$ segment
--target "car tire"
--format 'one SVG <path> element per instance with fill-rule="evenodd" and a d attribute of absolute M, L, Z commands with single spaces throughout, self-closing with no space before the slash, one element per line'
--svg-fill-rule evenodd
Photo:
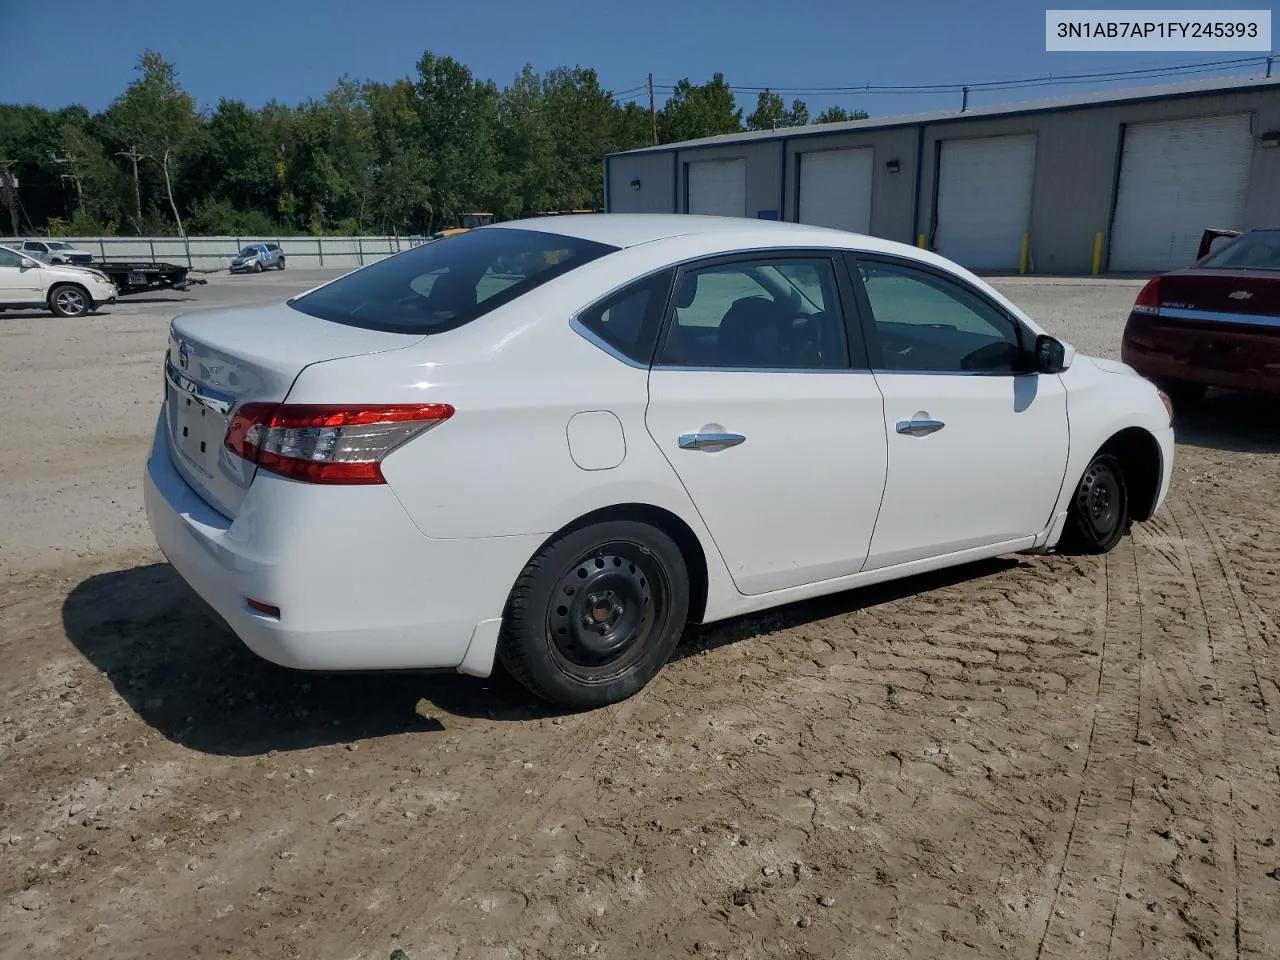
<path fill-rule="evenodd" d="M 90 312 L 93 306 L 92 300 L 87 292 L 82 288 L 73 284 L 59 284 L 52 288 L 49 295 L 48 302 L 50 310 L 57 316 L 63 318 L 72 318 L 82 316 Z"/>
<path fill-rule="evenodd" d="M 1163 381 L 1157 385 L 1166 393 L 1173 405 L 1175 417 L 1180 409 L 1192 409 L 1202 401 L 1207 391 L 1207 384 L 1184 381 Z"/>
<path fill-rule="evenodd" d="M 573 709 L 589 709 L 625 700 L 646 686 L 668 661 L 686 626 L 690 599 L 689 577 L 683 554 L 670 536 L 649 524 L 628 520 L 610 520 L 570 531 L 548 544 L 525 566 L 510 595 L 497 650 L 499 663 L 528 690 L 545 700 Z"/>
<path fill-rule="evenodd" d="M 1081 553 L 1100 554 L 1112 551 L 1131 527 L 1128 489 L 1121 463 L 1113 454 L 1100 453 L 1092 459 L 1075 488 L 1068 510 L 1065 537 L 1068 546 Z"/>
<path fill-rule="evenodd" d="M 259 261 L 254 264 L 253 270 L 255 273 L 259 273 L 263 272 L 263 268 L 262 263 Z"/>
<path fill-rule="evenodd" d="M 282 256 L 278 262 L 277 267 L 278 270 L 283 271 L 285 270 L 285 258 Z"/>

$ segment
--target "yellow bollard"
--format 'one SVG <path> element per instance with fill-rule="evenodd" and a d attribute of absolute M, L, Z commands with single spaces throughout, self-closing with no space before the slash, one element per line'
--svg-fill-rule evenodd
<path fill-rule="evenodd" d="M 1103 232 L 1096 232 L 1094 238 L 1092 260 L 1092 274 L 1097 276 L 1100 272 L 1102 259 Z"/>
<path fill-rule="evenodd" d="M 1021 242 L 1018 271 L 1020 275 L 1027 273 L 1028 263 L 1029 241 L 1029 233 L 1024 233 L 1021 238 Z"/>
<path fill-rule="evenodd" d="M 917 246 L 922 249 L 926 247 L 925 237 L 925 233 L 918 234 Z"/>

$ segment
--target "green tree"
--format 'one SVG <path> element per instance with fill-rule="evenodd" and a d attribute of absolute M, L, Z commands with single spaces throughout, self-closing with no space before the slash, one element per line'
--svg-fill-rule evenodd
<path fill-rule="evenodd" d="M 382 230 L 409 231 L 427 229 L 431 215 L 430 192 L 432 161 L 423 131 L 414 86 L 409 80 L 399 80 L 392 84 L 371 83 L 366 86 L 364 97 L 369 107 L 372 136 L 373 162 L 369 214 Z"/>
<path fill-rule="evenodd" d="M 778 94 L 766 89 L 758 92 L 756 109 L 746 118 L 747 130 L 764 130 L 802 126 L 809 123 L 809 112 L 805 103 L 799 99 L 793 100 L 790 110 L 785 107 L 783 99 Z"/>
<path fill-rule="evenodd" d="M 840 106 L 836 105 L 828 108 L 820 113 L 813 122 L 818 124 L 856 120 L 868 118 L 869 114 L 861 110 L 856 110 L 851 112 Z"/>
<path fill-rule="evenodd" d="M 672 94 L 664 105 L 658 118 L 659 136 L 661 142 L 673 142 L 737 132 L 742 129 L 742 111 L 736 105 L 735 98 L 722 73 L 716 72 L 707 84 L 694 85 L 686 78 L 677 83 Z"/>
<path fill-rule="evenodd" d="M 493 196 L 497 180 L 495 130 L 498 120 L 498 92 L 493 83 L 475 79 L 469 68 L 450 57 L 439 57 L 429 51 L 424 53 L 417 66 L 418 78 L 415 86 L 423 134 L 432 151 L 433 161 L 429 179 L 432 223 L 453 223 L 466 207 L 482 198 Z"/>
<path fill-rule="evenodd" d="M 109 122 L 121 142 L 128 144 L 129 148 L 160 167 L 167 200 L 180 235 L 185 235 L 174 189 L 174 178 L 186 150 L 202 131 L 202 124 L 196 113 L 193 99 L 178 83 L 175 68 L 158 53 L 148 50 L 142 54 L 135 69 L 140 75 L 108 109 Z M 135 176 L 137 216 L 141 221 L 141 184 Z"/>

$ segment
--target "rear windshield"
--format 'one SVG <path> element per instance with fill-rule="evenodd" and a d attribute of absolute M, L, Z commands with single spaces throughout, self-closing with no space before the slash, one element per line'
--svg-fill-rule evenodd
<path fill-rule="evenodd" d="M 441 332 L 459 327 L 558 276 L 619 248 L 557 234 L 520 229 L 486 227 L 459 235 L 434 240 L 356 271 L 290 303 L 295 310 L 326 320 L 379 331 L 418 334 Z"/>
<path fill-rule="evenodd" d="M 1210 254 L 1196 266 L 1203 268 L 1280 271 L 1280 230 L 1265 230 L 1242 234 L 1234 241 Z"/>

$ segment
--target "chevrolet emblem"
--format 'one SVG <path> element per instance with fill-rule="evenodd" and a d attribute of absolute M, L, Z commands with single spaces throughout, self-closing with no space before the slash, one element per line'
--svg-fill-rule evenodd
<path fill-rule="evenodd" d="M 1253 295 L 1249 290 L 1237 290 L 1228 295 L 1231 299 L 1242 300 L 1250 299 Z"/>

